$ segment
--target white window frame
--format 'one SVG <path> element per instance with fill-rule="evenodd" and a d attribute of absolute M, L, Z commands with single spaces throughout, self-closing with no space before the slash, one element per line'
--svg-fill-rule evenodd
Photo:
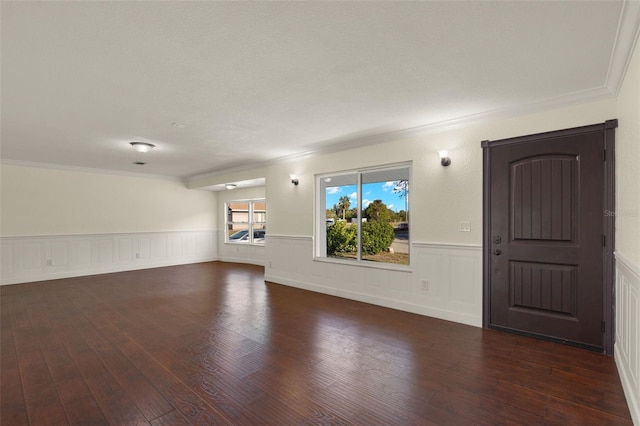
<path fill-rule="evenodd" d="M 265 237 L 266 239 L 266 227 L 267 223 L 266 218 L 266 199 L 262 198 L 257 199 L 250 199 L 230 200 L 226 202 L 224 206 L 225 224 L 225 243 L 234 245 L 238 244 L 249 245 L 264 246 L 266 240 L 254 241 L 255 226 L 261 226 L 263 227 L 257 230 L 265 229 Z M 230 221 L 230 210 L 232 204 L 244 204 L 246 203 L 248 207 L 247 216 L 247 221 Z M 231 241 L 229 231 L 230 225 L 246 225 L 248 233 L 246 241 Z M 255 206 L 258 203 L 265 203 L 264 216 L 264 221 L 260 221 L 254 220 Z"/>
<path fill-rule="evenodd" d="M 374 172 L 407 168 L 409 177 L 409 188 L 411 188 L 413 177 L 412 162 L 403 162 L 376 166 L 357 168 L 349 170 L 325 173 L 315 175 L 315 199 L 314 217 L 315 231 L 314 260 L 318 261 L 366 267 L 404 271 L 411 271 L 411 230 L 409 234 L 409 264 L 397 264 L 362 260 L 361 243 L 361 231 L 358 232 L 357 242 L 358 246 L 358 254 L 356 259 L 343 259 L 327 256 L 326 223 L 326 193 L 322 183 L 324 179 L 356 174 L 357 205 L 357 222 L 362 224 L 362 174 Z M 410 210 L 409 192 L 407 193 L 407 214 Z M 407 218 L 408 224 L 410 219 L 410 214 Z"/>

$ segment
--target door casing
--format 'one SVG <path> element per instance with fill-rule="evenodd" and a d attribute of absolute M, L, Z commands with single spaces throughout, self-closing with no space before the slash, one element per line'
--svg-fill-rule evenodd
<path fill-rule="evenodd" d="M 612 356 L 613 352 L 615 329 L 615 277 L 614 262 L 615 234 L 615 214 L 605 215 L 606 211 L 615 212 L 615 130 L 618 124 L 617 119 L 612 119 L 602 123 L 499 140 L 491 141 L 485 140 L 480 143 L 483 150 L 483 327 L 488 328 L 490 323 L 491 300 L 490 296 L 491 284 L 491 188 L 491 155 L 493 147 L 515 144 L 528 143 L 554 138 L 599 132 L 604 132 L 604 148 L 603 152 L 604 170 L 604 197 L 603 226 L 604 232 L 603 267 L 603 316 L 605 323 L 603 339 L 603 352 Z"/>

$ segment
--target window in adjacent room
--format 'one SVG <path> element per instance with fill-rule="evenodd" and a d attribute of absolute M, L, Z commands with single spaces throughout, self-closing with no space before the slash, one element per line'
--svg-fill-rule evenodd
<path fill-rule="evenodd" d="M 231 201 L 226 203 L 226 208 L 227 214 L 226 218 L 227 242 L 241 244 L 264 244 L 266 232 L 266 200 L 243 200 L 241 201 Z"/>
<path fill-rule="evenodd" d="M 317 257 L 357 262 L 374 262 L 404 265 L 409 265 L 409 204 L 410 164 L 388 166 L 320 175 L 316 177 L 319 198 L 316 253 Z"/>

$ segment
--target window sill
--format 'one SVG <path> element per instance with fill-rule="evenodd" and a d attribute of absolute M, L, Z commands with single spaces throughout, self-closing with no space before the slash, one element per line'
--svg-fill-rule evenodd
<path fill-rule="evenodd" d="M 414 272 L 410 265 L 402 265 L 387 263 L 376 262 L 366 261 L 356 261 L 342 260 L 334 258 L 318 257 L 314 257 L 313 260 L 314 261 L 325 263 L 336 264 L 350 266 L 366 268 L 377 269 L 389 270 L 399 272 L 410 273 Z"/>
<path fill-rule="evenodd" d="M 223 244 L 230 246 L 242 246 L 261 247 L 265 247 L 265 244 L 263 243 L 254 243 L 252 244 L 244 242 L 235 242 L 237 243 L 230 242 L 226 242 Z"/>

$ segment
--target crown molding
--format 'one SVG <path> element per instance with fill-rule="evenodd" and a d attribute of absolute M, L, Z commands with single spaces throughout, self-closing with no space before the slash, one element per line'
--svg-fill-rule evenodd
<path fill-rule="evenodd" d="M 114 170 L 64 165 L 59 164 L 35 162 L 9 159 L 1 159 L 0 164 L 5 165 L 11 165 L 25 167 L 50 169 L 68 171 L 87 173 L 101 174 L 122 176 L 172 181 L 174 182 L 185 183 L 183 179 L 177 177 L 162 175 L 147 174 Z"/>
<path fill-rule="evenodd" d="M 626 0 L 623 4 L 611 57 L 605 85 L 614 95 L 618 95 L 632 55 L 637 41 L 640 36 L 640 1 L 634 0 Z"/>
<path fill-rule="evenodd" d="M 524 114 L 540 112 L 552 109 L 612 98 L 616 96 L 605 86 L 571 93 L 557 97 L 541 100 L 524 105 L 493 110 L 419 126 L 352 138 L 346 137 L 316 143 L 312 148 L 301 152 L 239 167 L 218 170 L 198 175 L 187 177 L 186 182 L 191 183 L 201 179 L 212 178 L 282 163 L 295 161 L 307 156 L 327 154 L 355 149 L 357 148 L 391 142 L 418 136 L 472 125 L 491 120 L 502 119 Z"/>
<path fill-rule="evenodd" d="M 195 182 L 236 173 L 252 171 L 272 165 L 294 161 L 312 155 L 321 155 L 350 150 L 362 147 L 380 144 L 472 125 L 494 119 L 502 119 L 529 113 L 541 112 L 546 110 L 616 97 L 614 93 L 606 86 L 576 92 L 515 107 L 509 107 L 488 111 L 415 127 L 356 137 L 347 137 L 324 141 L 316 144 L 310 149 L 297 153 L 268 160 L 203 173 L 182 178 L 170 176 L 83 167 L 5 159 L 0 160 L 2 164 L 82 172 L 155 179 L 165 180 L 183 183 L 191 190 L 213 185 L 210 183 L 199 185 Z"/>

